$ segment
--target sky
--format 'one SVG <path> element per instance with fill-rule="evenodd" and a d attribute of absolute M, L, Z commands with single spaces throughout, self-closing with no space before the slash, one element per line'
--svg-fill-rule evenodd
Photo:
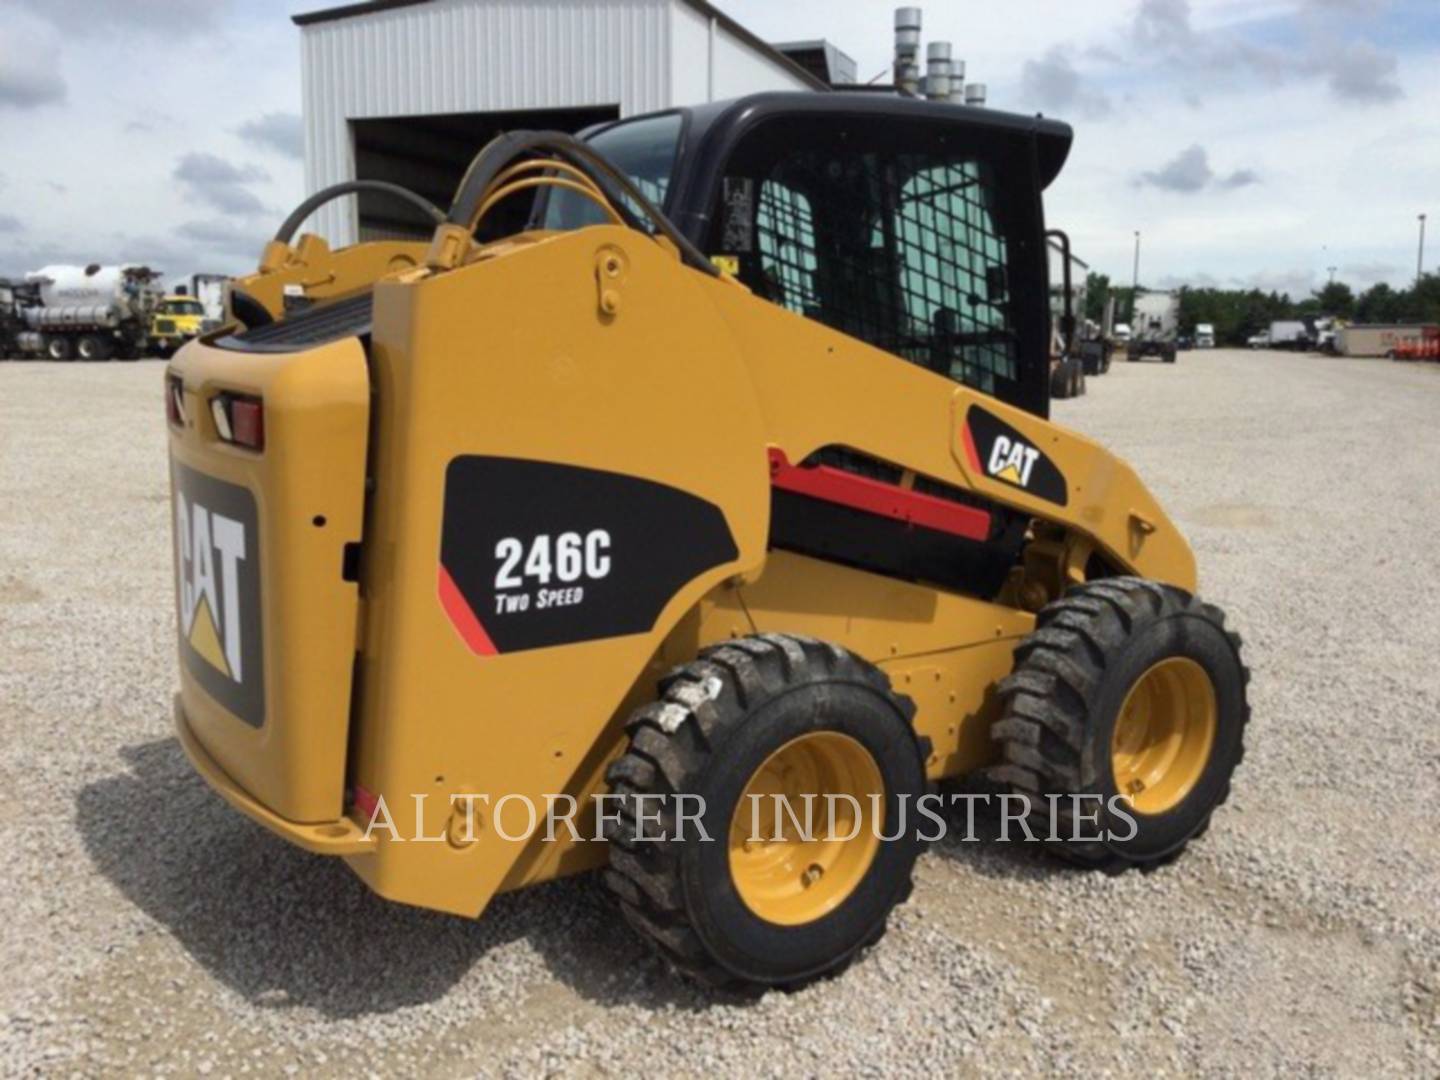
<path fill-rule="evenodd" d="M 1070 233 L 1076 255 L 1121 283 L 1131 279 L 1135 231 L 1141 231 L 1141 284 L 1258 287 L 1304 295 L 1334 275 L 1360 289 L 1381 280 L 1404 286 L 1415 274 L 1419 212 L 1440 227 L 1440 4 L 1429 0 L 949 0 L 924 5 L 923 40 L 950 40 L 973 80 L 988 84 L 990 107 L 1063 119 L 1076 129 L 1071 159 L 1046 195 L 1048 223 Z M 271 0 L 4 0 L 0 7 L 0 274 L 18 274 L 53 262 L 146 262 L 177 277 L 197 271 L 244 272 L 282 217 L 303 197 L 299 38 L 289 15 L 327 4 Z M 826 37 L 856 59 L 861 79 L 888 78 L 894 3 L 861 0 L 719 0 L 718 6 L 768 41 Z M 1427 247 L 1426 270 L 1440 269 L 1440 234 Z"/>

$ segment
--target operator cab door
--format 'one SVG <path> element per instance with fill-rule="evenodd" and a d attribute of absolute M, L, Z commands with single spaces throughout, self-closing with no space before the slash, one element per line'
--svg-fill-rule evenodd
<path fill-rule="evenodd" d="M 921 366 L 1041 416 L 1048 415 L 1048 355 L 1043 223 L 1032 140 L 1022 132 L 989 130 L 954 119 L 912 115 L 808 115 L 802 112 L 763 118 L 740 135 L 724 164 L 701 248 L 738 266 L 738 275 L 757 295 Z"/>

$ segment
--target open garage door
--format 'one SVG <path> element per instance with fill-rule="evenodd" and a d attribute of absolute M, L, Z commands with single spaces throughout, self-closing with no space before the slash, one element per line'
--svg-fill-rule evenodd
<path fill-rule="evenodd" d="M 442 208 L 448 207 L 464 173 L 477 151 L 496 135 L 506 130 L 541 129 L 577 132 L 591 125 L 619 117 L 618 105 L 577 108 L 431 115 L 350 120 L 357 179 L 384 180 L 410 188 Z M 426 239 L 434 228 L 408 205 L 381 195 L 367 193 L 359 196 L 359 240 Z M 481 234 L 503 235 L 521 226 L 529 211 L 530 197 L 520 194 L 495 209 L 493 222 Z"/>

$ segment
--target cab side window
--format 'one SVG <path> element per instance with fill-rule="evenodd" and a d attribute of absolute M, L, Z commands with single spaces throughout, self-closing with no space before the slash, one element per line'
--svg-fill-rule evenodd
<path fill-rule="evenodd" d="M 997 229 L 992 208 L 992 170 L 982 162 L 961 160 L 935 164 L 917 161 L 901 191 L 895 218 L 907 317 L 916 325 L 930 327 L 930 367 L 954 379 L 993 394 L 996 376 L 1012 380 L 1017 376 L 1014 336 L 1011 332 L 1006 294 L 1007 242 Z"/>
<path fill-rule="evenodd" d="M 815 282 L 817 262 L 814 220 L 809 201 L 804 194 L 775 181 L 768 180 L 761 183 L 756 218 L 756 239 L 759 255 L 759 290 L 761 295 L 797 313 L 816 317 L 820 309 L 820 299 Z"/>
<path fill-rule="evenodd" d="M 798 125 L 748 135 L 726 165 L 708 247 L 709 254 L 727 256 L 739 264 L 741 280 L 760 296 L 947 377 L 1001 397 L 1011 398 L 1021 377 L 1020 348 L 1010 287 L 1015 246 L 1009 234 L 1005 196 L 997 190 L 995 165 L 978 147 L 948 146 L 945 139 L 906 138 L 884 130 L 860 129 L 819 145 Z"/>

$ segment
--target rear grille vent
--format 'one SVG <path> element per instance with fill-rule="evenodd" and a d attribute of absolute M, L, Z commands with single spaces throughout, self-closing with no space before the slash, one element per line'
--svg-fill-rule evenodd
<path fill-rule="evenodd" d="M 373 318 L 373 293 L 367 292 L 356 296 L 310 308 L 301 313 L 290 315 L 279 321 L 226 336 L 215 343 L 218 347 L 240 351 L 264 352 L 287 351 L 310 347 L 349 337 L 367 335 L 371 330 Z"/>

